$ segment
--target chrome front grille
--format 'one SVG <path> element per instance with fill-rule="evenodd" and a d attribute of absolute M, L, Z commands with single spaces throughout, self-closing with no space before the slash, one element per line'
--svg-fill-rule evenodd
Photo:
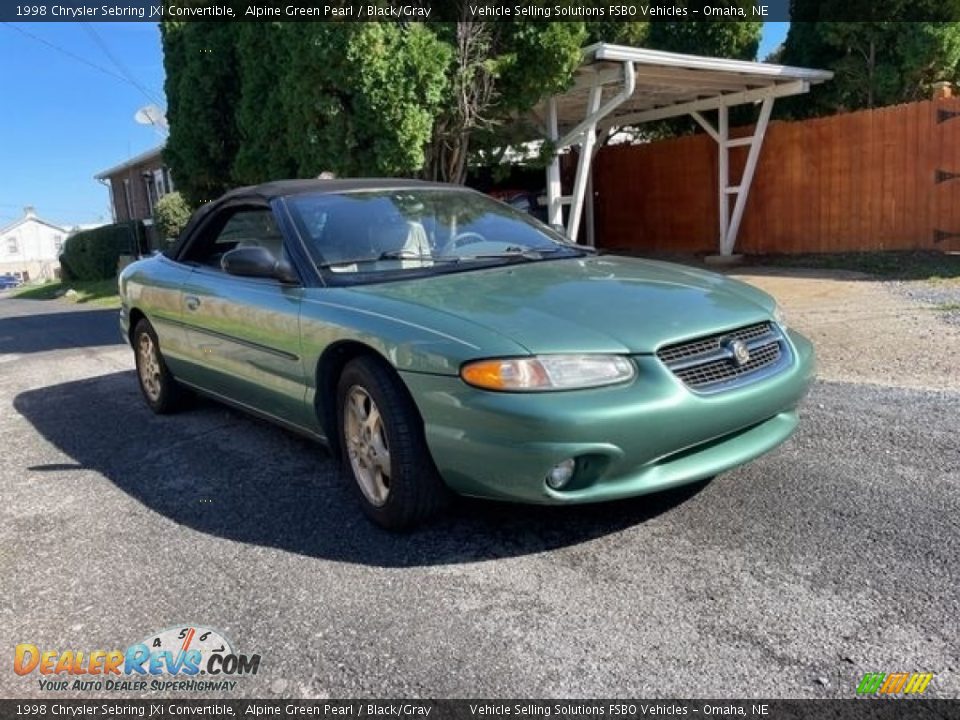
<path fill-rule="evenodd" d="M 745 384 L 768 376 L 782 369 L 789 363 L 790 351 L 783 335 L 775 324 L 767 322 L 748 326 L 731 331 L 667 346 L 657 351 L 657 357 L 682 381 L 691 389 L 701 392 L 714 392 Z M 750 358 L 737 357 L 734 350 L 739 341 L 746 349 Z"/>

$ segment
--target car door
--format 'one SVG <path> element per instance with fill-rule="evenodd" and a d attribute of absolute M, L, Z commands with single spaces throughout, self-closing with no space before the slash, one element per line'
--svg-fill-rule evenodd
<path fill-rule="evenodd" d="M 168 367 L 175 377 L 187 380 L 192 370 L 189 349 L 186 345 L 186 334 L 182 325 L 182 297 L 183 285 L 191 274 L 192 268 L 160 254 L 151 261 L 149 271 L 135 271 L 128 278 L 127 293 L 135 295 L 137 305 L 146 315 L 157 335 L 161 352 Z"/>
<path fill-rule="evenodd" d="M 271 278 L 245 277 L 228 274 L 221 269 L 220 260 L 223 254 L 236 247 L 263 246 L 279 259 L 288 257 L 284 240 L 270 206 L 244 206 L 225 207 L 208 225 L 205 235 L 185 258 L 193 268 L 183 287 L 181 315 L 194 368 L 191 377 L 195 385 L 223 398 L 296 425 L 309 424 L 304 403 L 305 387 L 299 328 L 303 288 Z"/>

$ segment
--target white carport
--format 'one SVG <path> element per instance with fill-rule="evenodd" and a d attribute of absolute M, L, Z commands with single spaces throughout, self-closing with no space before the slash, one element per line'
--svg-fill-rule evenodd
<path fill-rule="evenodd" d="M 593 194 L 591 190 L 591 166 L 597 150 L 614 129 L 690 114 L 717 143 L 719 154 L 717 185 L 719 201 L 719 251 L 723 256 L 732 254 L 774 100 L 807 92 L 811 85 L 830 79 L 834 74 L 827 71 L 665 52 L 625 46 L 600 43 L 584 48 L 584 59 L 575 74 L 574 85 L 564 93 L 550 98 L 535 109 L 534 116 L 557 151 L 547 170 L 548 217 L 551 224 L 563 225 L 562 205 L 570 204 L 565 234 L 576 242 L 582 215 L 586 211 L 587 244 L 593 245 Z M 734 105 L 759 104 L 760 111 L 753 136 L 729 139 L 728 109 Z M 562 196 L 559 152 L 574 145 L 579 147 L 578 163 L 572 195 Z M 742 177 L 732 183 L 729 174 L 729 147 L 748 146 L 748 156 Z M 718 121 L 714 126 L 702 113 L 717 110 Z M 735 198 L 732 211 L 728 200 Z"/>

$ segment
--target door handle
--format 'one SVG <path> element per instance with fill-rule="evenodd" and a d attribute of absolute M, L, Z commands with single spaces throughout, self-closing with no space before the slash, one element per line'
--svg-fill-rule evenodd
<path fill-rule="evenodd" d="M 184 299 L 185 301 L 186 308 L 191 311 L 195 311 L 200 306 L 201 302 L 199 297 L 192 295 L 186 295 Z"/>

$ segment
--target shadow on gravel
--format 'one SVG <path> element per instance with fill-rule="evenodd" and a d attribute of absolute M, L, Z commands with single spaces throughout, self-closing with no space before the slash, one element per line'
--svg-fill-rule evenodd
<path fill-rule="evenodd" d="M 64 349 L 118 345 L 123 342 L 118 323 L 118 311 L 113 309 L 58 312 L 40 312 L 34 315 L 21 315 L 9 317 L 0 317 L 0 354 L 24 354 Z"/>
<path fill-rule="evenodd" d="M 559 508 L 524 506 L 465 500 L 433 524 L 406 535 L 389 534 L 370 524 L 360 511 L 352 490 L 341 478 L 334 463 L 320 445 L 209 401 L 198 400 L 193 409 L 174 416 L 155 417 L 144 405 L 132 370 L 28 391 L 16 396 L 14 406 L 46 439 L 74 459 L 76 466 L 96 471 L 155 512 L 165 515 L 184 528 L 171 537 L 147 539 L 170 547 L 180 545 L 187 555 L 197 551 L 186 528 L 224 538 L 335 561 L 389 567 L 401 567 L 481 561 L 529 554 L 580 543 L 641 523 L 669 510 L 698 493 L 705 484 L 619 503 Z M 23 468 L 38 482 L 68 482 L 69 476 L 55 473 L 76 468 L 66 463 L 60 467 Z M 117 525 L 137 522 L 132 518 L 116 518 Z"/>

